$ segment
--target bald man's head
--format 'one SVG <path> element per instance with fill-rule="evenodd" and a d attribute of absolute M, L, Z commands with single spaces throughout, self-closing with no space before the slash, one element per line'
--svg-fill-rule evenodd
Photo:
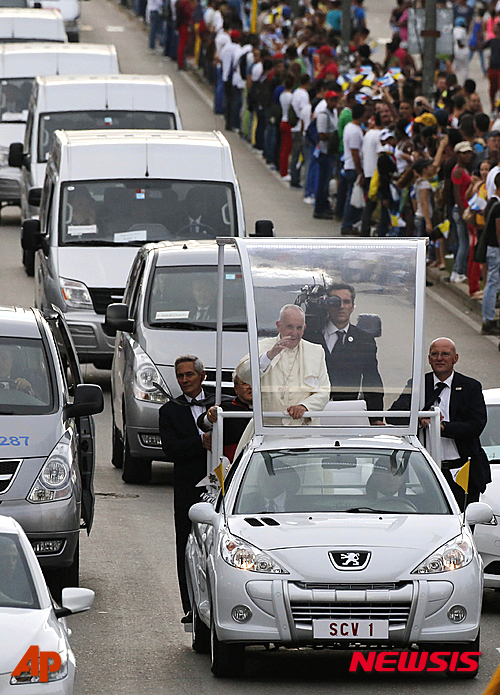
<path fill-rule="evenodd" d="M 430 345 L 428 359 L 431 367 L 436 377 L 442 381 L 446 380 L 453 372 L 454 366 L 459 359 L 455 344 L 450 338 L 442 337 L 433 341 Z"/>

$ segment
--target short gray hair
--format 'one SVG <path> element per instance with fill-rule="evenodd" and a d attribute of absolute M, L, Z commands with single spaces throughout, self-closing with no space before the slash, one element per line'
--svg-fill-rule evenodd
<path fill-rule="evenodd" d="M 201 375 L 205 370 L 204 366 L 202 362 L 198 357 L 194 355 L 186 354 L 187 355 L 182 355 L 178 357 L 175 361 L 174 366 L 174 371 L 176 372 L 178 365 L 185 362 L 193 362 L 195 371 Z"/>
<path fill-rule="evenodd" d="M 295 304 L 286 304 L 281 308 L 279 316 L 279 320 L 281 321 L 285 312 L 291 310 L 298 310 L 302 315 L 305 321 L 305 313 L 303 309 L 299 306 Z"/>

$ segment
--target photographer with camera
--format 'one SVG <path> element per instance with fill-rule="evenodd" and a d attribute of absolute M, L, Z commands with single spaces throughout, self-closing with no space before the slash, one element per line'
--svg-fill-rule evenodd
<path fill-rule="evenodd" d="M 318 325 L 306 336 L 308 341 L 321 344 L 324 350 L 331 391 L 330 399 L 336 401 L 365 399 L 368 410 L 383 410 L 383 384 L 378 370 L 377 355 L 377 348 L 374 338 L 365 331 L 350 323 L 350 318 L 355 306 L 355 288 L 342 282 L 329 285 L 324 296 L 313 301 L 319 306 L 326 308 L 327 318 L 323 325 Z M 378 418 L 370 418 L 371 424 L 376 425 L 384 423 Z"/>

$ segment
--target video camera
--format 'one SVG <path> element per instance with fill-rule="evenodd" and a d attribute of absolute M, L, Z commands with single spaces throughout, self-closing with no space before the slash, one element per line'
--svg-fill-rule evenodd
<path fill-rule="evenodd" d="M 329 317 L 328 312 L 330 308 L 341 308 L 341 300 L 337 295 L 329 296 L 327 293 L 327 287 L 323 284 L 316 284 L 314 285 L 304 285 L 297 296 L 294 304 L 302 308 L 305 313 L 307 328 L 307 333 L 322 331 Z M 358 316 L 357 326 L 374 338 L 382 336 L 381 320 L 379 315 L 365 313 Z"/>

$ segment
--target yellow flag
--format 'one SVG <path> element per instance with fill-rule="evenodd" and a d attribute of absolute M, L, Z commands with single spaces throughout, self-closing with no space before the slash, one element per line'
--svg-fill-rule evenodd
<path fill-rule="evenodd" d="M 224 476 L 223 459 L 221 459 L 220 464 L 214 469 L 214 473 L 215 473 L 218 479 L 221 486 L 222 494 L 223 495 L 225 495 L 224 484 Z"/>
<path fill-rule="evenodd" d="M 459 486 L 463 488 L 466 493 L 468 492 L 469 477 L 470 467 L 470 458 L 457 472 L 452 475 L 455 481 Z"/>

